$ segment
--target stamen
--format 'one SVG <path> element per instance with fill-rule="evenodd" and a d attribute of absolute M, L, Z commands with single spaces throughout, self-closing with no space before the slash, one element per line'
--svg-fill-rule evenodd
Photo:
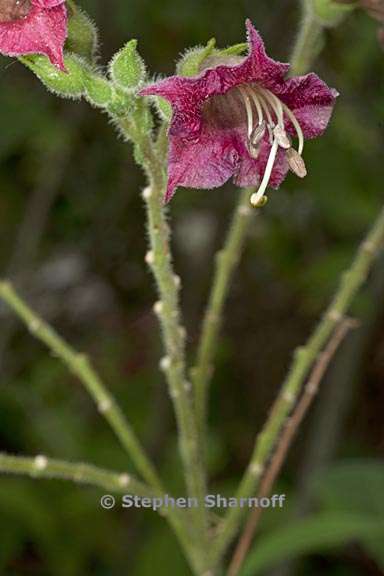
<path fill-rule="evenodd" d="M 279 146 L 285 149 L 289 149 L 291 146 L 291 142 L 283 127 L 279 124 L 273 129 L 273 133 L 275 138 L 278 142 Z"/>
<path fill-rule="evenodd" d="M 288 161 L 289 167 L 294 174 L 303 179 L 307 174 L 306 166 L 302 157 L 295 149 L 289 148 L 286 152 L 286 156 Z"/>
<path fill-rule="evenodd" d="M 264 120 L 263 119 L 262 123 L 255 127 L 252 132 L 250 138 L 250 143 L 251 143 L 253 147 L 255 147 L 260 143 L 264 136 L 266 129 L 266 124 Z"/>
<path fill-rule="evenodd" d="M 299 155 L 302 155 L 303 150 L 304 146 L 304 136 L 300 125 L 292 111 L 283 103 L 282 103 L 284 111 L 290 120 L 294 127 L 296 131 L 298 138 L 298 151 Z"/>
<path fill-rule="evenodd" d="M 251 103 L 248 95 L 246 90 L 241 86 L 238 87 L 238 88 L 242 96 L 244 104 L 246 109 L 248 126 L 248 137 L 249 139 L 251 135 L 253 130 L 253 115 Z"/>
<path fill-rule="evenodd" d="M 274 120 L 272 118 L 269 108 L 268 103 L 264 98 L 262 94 L 258 92 L 258 94 L 257 95 L 263 110 L 267 118 L 267 123 L 269 128 L 274 128 L 275 124 Z"/>
<path fill-rule="evenodd" d="M 250 201 L 253 206 L 259 206 L 262 199 L 264 195 L 270 179 L 276 157 L 277 151 L 279 146 L 276 139 L 274 139 L 268 159 L 265 171 L 263 177 L 262 181 L 257 192 L 252 195 Z"/>
<path fill-rule="evenodd" d="M 263 121 L 264 117 L 261 105 L 257 95 L 254 91 L 249 85 L 248 87 L 248 91 L 251 97 L 256 108 L 256 109 L 258 116 L 258 121 L 259 125 L 261 125 Z"/>
<path fill-rule="evenodd" d="M 259 87 L 259 89 L 272 108 L 276 116 L 279 125 L 284 129 L 283 109 L 281 101 L 272 93 L 269 90 Z"/>

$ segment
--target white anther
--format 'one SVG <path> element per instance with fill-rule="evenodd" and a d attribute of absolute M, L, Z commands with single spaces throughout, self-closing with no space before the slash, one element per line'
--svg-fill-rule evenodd
<path fill-rule="evenodd" d="M 291 147 L 291 141 L 284 129 L 279 123 L 273 130 L 273 134 L 278 143 L 279 146 L 284 149 L 290 149 Z"/>
<path fill-rule="evenodd" d="M 168 356 L 164 356 L 160 361 L 159 365 L 161 370 L 164 372 L 168 371 L 170 369 L 171 365 L 171 358 Z"/>
<path fill-rule="evenodd" d="M 46 456 L 40 455 L 34 459 L 34 465 L 37 470 L 43 470 L 47 468 L 48 464 L 48 460 Z"/>
<path fill-rule="evenodd" d="M 301 156 L 295 149 L 291 147 L 287 149 L 286 154 L 290 170 L 296 175 L 301 178 L 304 178 L 307 174 L 305 163 Z"/>
<path fill-rule="evenodd" d="M 147 252 L 145 256 L 145 261 L 148 265 L 152 265 L 154 263 L 155 257 L 154 252 L 151 250 Z"/>
<path fill-rule="evenodd" d="M 121 474 L 119 477 L 119 484 L 123 487 L 127 487 L 130 483 L 131 479 L 129 475 L 127 474 Z"/>

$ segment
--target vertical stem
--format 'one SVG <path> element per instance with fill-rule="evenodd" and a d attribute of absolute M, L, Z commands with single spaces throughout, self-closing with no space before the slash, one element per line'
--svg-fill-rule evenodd
<path fill-rule="evenodd" d="M 154 275 L 159 293 L 159 300 L 154 307 L 161 326 L 166 354 L 159 365 L 166 375 L 170 396 L 174 407 L 179 433 L 179 447 L 184 469 L 185 480 L 189 497 L 196 497 L 199 505 L 191 510 L 190 519 L 192 523 L 198 557 L 196 567 L 197 572 L 202 574 L 209 570 L 210 566 L 209 556 L 211 552 L 207 549 L 208 529 L 208 521 L 204 503 L 206 491 L 205 472 L 201 453 L 202 447 L 199 443 L 191 393 L 191 387 L 186 378 L 185 349 L 185 330 L 182 326 L 179 299 L 180 279 L 174 274 L 170 244 L 170 232 L 165 213 L 163 202 L 166 183 L 163 158 L 158 157 L 155 146 L 147 135 L 143 133 L 133 119 L 120 119 L 119 124 L 123 132 L 134 141 L 138 158 L 140 158 L 149 180 L 149 185 L 142 194 L 146 205 L 150 248 L 145 258 Z"/>
<path fill-rule="evenodd" d="M 239 201 L 235 209 L 223 248 L 216 256 L 216 268 L 210 295 L 203 322 L 202 331 L 197 353 L 196 364 L 191 372 L 195 396 L 195 407 L 198 424 L 201 429 L 205 428 L 207 416 L 208 388 L 213 369 L 213 364 L 216 350 L 218 335 L 220 330 L 224 305 L 230 288 L 233 275 L 241 256 L 254 209 L 250 208 L 250 199 L 253 189 L 245 189 L 241 193 Z"/>

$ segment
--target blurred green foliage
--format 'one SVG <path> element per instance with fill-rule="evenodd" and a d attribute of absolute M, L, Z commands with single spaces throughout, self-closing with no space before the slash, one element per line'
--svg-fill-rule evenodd
<path fill-rule="evenodd" d="M 117 140 L 105 117 L 81 103 L 63 102 L 46 93 L 35 77 L 11 59 L 0 60 L 0 262 L 2 273 L 13 277 L 29 301 L 79 349 L 88 350 L 174 491 L 183 493 L 173 417 L 157 365 L 160 349 L 152 306 L 155 296 L 151 278 L 144 264 L 146 240 L 140 194 L 144 182 L 127 146 Z M 231 294 L 214 383 L 209 451 L 214 491 L 231 494 L 248 457 L 256 430 L 261 426 L 296 345 L 304 341 L 334 289 L 357 244 L 382 203 L 384 103 L 384 59 L 376 40 L 374 22 L 357 10 L 340 27 L 328 32 L 326 47 L 314 68 L 341 93 L 331 125 L 324 138 L 306 144 L 305 158 L 310 173 L 303 182 L 289 176 L 281 189 L 270 194 L 269 202 L 257 220 Z M 316 447 L 307 422 L 276 490 L 288 493 L 285 510 L 265 513 L 260 540 L 249 559 L 250 573 L 283 574 L 287 566 L 272 567 L 278 560 L 297 559 L 292 575 L 377 575 L 383 573 L 382 534 L 377 540 L 373 522 L 383 522 L 383 466 L 371 459 L 383 454 L 384 438 L 382 419 L 384 362 L 382 279 L 378 270 L 354 309 L 367 328 L 356 343 L 336 358 L 337 386 L 345 392 L 337 446 L 328 449 L 328 458 L 319 487 L 308 472 L 307 461 L 316 472 Z M 55 575 L 140 576 L 189 573 L 171 532 L 155 514 L 100 510 L 98 491 L 62 483 L 0 478 L 0 574 L 38 576 Z M 81 387 L 0 306 L 0 441 L 2 450 L 80 460 L 123 470 L 130 465 Z M 250 17 L 264 36 L 269 52 L 278 59 L 288 59 L 298 24 L 298 5 L 286 2 L 249 2 L 173 0 L 135 2 L 88 0 L 81 5 L 100 26 L 102 66 L 131 38 L 139 39 L 139 50 L 153 74 L 172 74 L 178 54 L 215 36 L 220 47 L 244 41 L 244 18 Z M 211 257 L 220 244 L 238 192 L 230 185 L 216 191 L 179 191 L 171 205 L 177 267 L 183 278 L 183 302 L 192 353 L 209 284 Z M 299 517 L 302 483 L 311 494 L 306 520 Z M 326 396 L 320 399 L 318 421 L 322 421 L 330 406 Z"/>

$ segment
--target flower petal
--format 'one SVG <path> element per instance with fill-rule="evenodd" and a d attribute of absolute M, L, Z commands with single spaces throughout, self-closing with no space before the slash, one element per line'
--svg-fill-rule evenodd
<path fill-rule="evenodd" d="M 265 171 L 271 147 L 270 143 L 264 140 L 258 158 L 254 159 L 247 153 L 242 155 L 238 170 L 234 176 L 234 184 L 240 187 L 258 186 Z M 289 169 L 288 163 L 286 158 L 285 151 L 279 148 L 270 178 L 269 182 L 269 186 L 273 188 L 278 188 L 286 176 Z"/>
<path fill-rule="evenodd" d="M 182 186 L 193 188 L 213 188 L 221 186 L 230 178 L 237 169 L 239 162 L 239 155 L 236 149 L 236 144 L 231 133 L 221 133 L 220 137 L 214 132 L 204 129 L 198 140 L 186 142 L 183 138 L 175 137 L 171 138 L 168 163 L 168 186 L 165 200 L 170 201 L 177 187 Z"/>
<path fill-rule="evenodd" d="M 331 116 L 335 101 L 338 95 L 337 91 L 328 87 L 316 74 L 311 73 L 304 76 L 291 78 L 283 84 L 275 88 L 275 94 L 289 107 L 296 117 L 303 131 L 305 138 L 310 139 L 318 136 L 322 134 L 327 126 Z M 291 126 L 289 130 L 292 135 L 295 132 Z"/>
<path fill-rule="evenodd" d="M 65 4 L 62 3 L 52 8 L 44 9 L 33 5 L 27 17 L 21 20 L 0 23 L 0 53 L 12 56 L 16 56 L 28 54 L 42 54 L 47 55 L 51 62 L 61 70 L 65 70 L 63 58 L 63 48 L 67 33 L 67 14 Z M 43 0 L 38 0 L 41 4 Z"/>
<path fill-rule="evenodd" d="M 205 70 L 198 77 L 187 77 L 173 76 L 146 87 L 139 94 L 143 96 L 154 95 L 160 96 L 168 100 L 172 105 L 174 113 L 171 132 L 186 137 L 192 137 L 198 133 L 201 128 L 201 116 L 203 103 L 209 98 L 215 95 L 222 95 L 238 85 L 259 82 L 267 87 L 283 81 L 283 76 L 289 70 L 289 65 L 275 61 L 267 56 L 263 41 L 251 22 L 247 19 L 246 24 L 249 47 L 249 54 L 240 64 L 232 65 L 219 64 Z"/>
<path fill-rule="evenodd" d="M 37 7 L 44 9 L 49 9 L 65 3 L 65 0 L 31 0 L 31 4 Z"/>

